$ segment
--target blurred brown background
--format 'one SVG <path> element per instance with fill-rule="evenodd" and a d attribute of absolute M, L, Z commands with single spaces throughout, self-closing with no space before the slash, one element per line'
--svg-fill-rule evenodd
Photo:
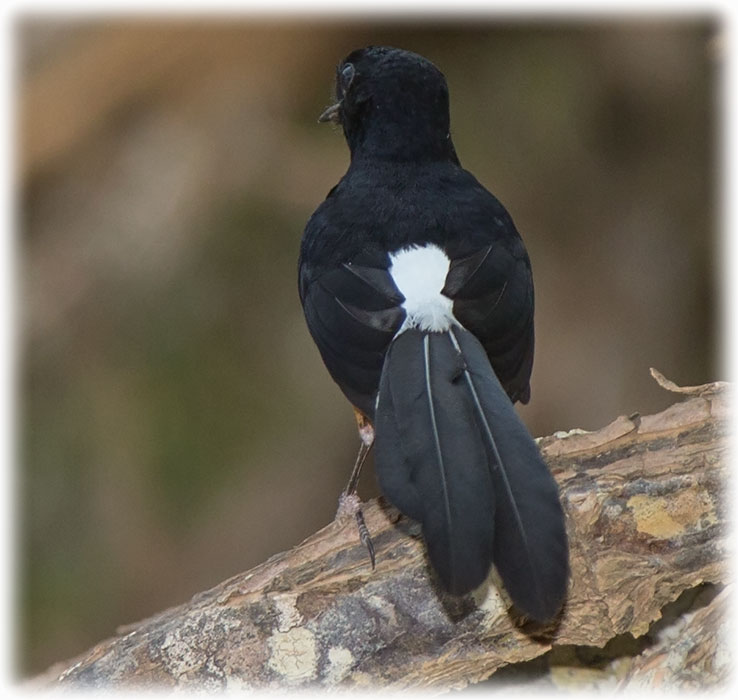
<path fill-rule="evenodd" d="M 350 408 L 329 378 L 304 326 L 296 288 L 296 262 L 303 223 L 347 168 L 348 154 L 340 132 L 315 120 L 331 98 L 334 65 L 349 51 L 365 44 L 389 44 L 417 51 L 440 65 L 451 87 L 453 136 L 461 161 L 507 205 L 527 243 L 537 284 L 537 348 L 531 405 L 521 411 L 534 435 L 575 427 L 596 429 L 622 413 L 659 411 L 673 400 L 648 377 L 652 365 L 680 384 L 694 384 L 720 378 L 716 303 L 718 82 L 717 21 L 709 18 L 510 23 L 489 19 L 443 22 L 266 21 L 247 17 L 217 20 L 66 20 L 22 17 L 16 24 L 21 349 L 19 607 L 19 671 L 27 674 L 80 652 L 121 625 L 174 605 L 304 538 L 331 519 L 358 446 Z M 373 472 L 365 470 L 361 495 L 376 494 Z"/>

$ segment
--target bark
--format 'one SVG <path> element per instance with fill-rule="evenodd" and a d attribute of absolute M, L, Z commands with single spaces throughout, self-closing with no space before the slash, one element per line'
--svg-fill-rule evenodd
<path fill-rule="evenodd" d="M 710 601 L 696 610 L 687 612 L 677 621 L 659 634 L 655 644 L 633 659 L 624 678 L 619 687 L 643 690 L 680 690 L 695 691 L 726 683 L 731 670 L 731 655 L 729 645 L 730 630 L 729 597 L 732 593 L 732 586 L 728 586 L 716 595 L 709 589 L 705 591 Z"/>
<path fill-rule="evenodd" d="M 296 547 L 195 597 L 191 601 L 124 629 L 73 661 L 55 666 L 35 682 L 45 686 L 185 686 L 203 688 L 327 687 L 460 688 L 487 678 L 502 666 L 533 659 L 562 644 L 601 647 L 620 634 L 644 635 L 666 605 L 701 583 L 726 583 L 726 490 L 728 394 L 724 382 L 679 389 L 655 373 L 657 382 L 687 397 L 657 415 L 621 417 L 597 432 L 574 430 L 540 439 L 540 447 L 561 488 L 571 546 L 571 577 L 567 603 L 559 618 L 543 629 L 517 616 L 495 576 L 471 595 L 457 600 L 438 591 L 429 571 L 418 526 L 381 501 L 365 504 L 364 513 L 376 547 L 377 567 L 373 572 L 352 520 L 331 523 Z M 691 617 L 693 647 L 683 649 L 683 663 L 695 663 L 693 677 L 715 681 L 725 679 L 715 658 L 722 648 L 710 633 L 722 613 L 710 613 L 710 606 Z M 655 646 L 650 659 L 643 654 L 628 676 L 641 683 L 659 655 Z M 666 662 L 659 682 L 666 684 L 678 675 Z"/>

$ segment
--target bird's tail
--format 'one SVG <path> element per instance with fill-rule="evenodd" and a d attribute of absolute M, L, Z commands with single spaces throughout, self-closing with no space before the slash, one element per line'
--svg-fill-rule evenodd
<path fill-rule="evenodd" d="M 444 587 L 454 594 L 465 594 L 482 583 L 494 563 L 513 602 L 532 618 L 543 621 L 554 616 L 564 599 L 568 572 L 567 539 L 557 486 L 531 437 L 497 379 L 482 346 L 471 333 L 455 326 L 446 332 L 425 332 L 412 328 L 397 335 L 385 358 L 376 409 L 376 469 L 382 491 L 403 513 L 421 522 L 430 560 Z"/>

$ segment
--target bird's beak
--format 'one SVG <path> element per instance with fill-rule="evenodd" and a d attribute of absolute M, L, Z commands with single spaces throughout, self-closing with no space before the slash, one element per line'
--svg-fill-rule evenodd
<path fill-rule="evenodd" d="M 320 123 L 327 122 L 329 121 L 337 124 L 340 123 L 340 109 L 341 103 L 339 102 L 330 106 L 319 116 L 318 121 Z"/>

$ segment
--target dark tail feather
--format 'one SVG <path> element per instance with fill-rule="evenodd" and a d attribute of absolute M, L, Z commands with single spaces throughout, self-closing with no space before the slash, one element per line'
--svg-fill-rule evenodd
<path fill-rule="evenodd" d="M 475 424 L 467 389 L 455 379 L 458 374 L 458 355 L 446 334 L 426 333 L 411 329 L 400 334 L 392 343 L 383 369 L 376 415 L 375 465 L 382 491 L 401 511 L 421 522 L 431 562 L 445 588 L 453 593 L 463 594 L 478 586 L 486 578 L 493 556 L 494 526 L 494 504 L 492 479 L 488 469 L 485 448 Z"/>
<path fill-rule="evenodd" d="M 547 620 L 556 613 L 564 599 L 568 574 L 568 548 L 563 512 L 559 498 L 557 485 L 544 462 L 536 445 L 508 399 L 490 366 L 485 352 L 474 336 L 462 330 L 452 329 L 450 333 L 453 344 L 463 357 L 466 364 L 464 378 L 476 407 L 480 426 L 488 446 L 496 501 L 495 538 L 493 560 L 511 597 L 518 607 L 537 620 Z"/>
<path fill-rule="evenodd" d="M 403 332 L 393 341 L 384 364 L 376 413 L 376 469 L 383 492 L 401 511 L 421 522 L 431 561 L 444 587 L 456 594 L 466 593 L 481 583 L 494 562 L 514 603 L 533 618 L 544 621 L 554 615 L 564 599 L 568 569 L 568 547 L 557 487 L 529 434 L 495 376 L 483 348 L 472 334 L 456 328 L 447 333 L 423 333 L 414 329 Z"/>

